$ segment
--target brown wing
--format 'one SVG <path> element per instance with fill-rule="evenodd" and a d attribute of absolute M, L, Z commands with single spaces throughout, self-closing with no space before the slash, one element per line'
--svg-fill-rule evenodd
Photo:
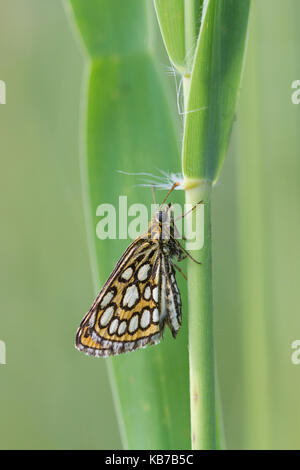
<path fill-rule="evenodd" d="M 139 238 L 128 247 L 88 312 L 81 323 L 76 336 L 76 348 L 89 355 L 100 356 L 109 356 L 127 352 L 144 347 L 149 344 L 156 344 L 161 340 L 165 324 L 165 318 L 161 318 L 160 296 L 161 288 L 161 256 L 158 243 L 154 241 Z"/>

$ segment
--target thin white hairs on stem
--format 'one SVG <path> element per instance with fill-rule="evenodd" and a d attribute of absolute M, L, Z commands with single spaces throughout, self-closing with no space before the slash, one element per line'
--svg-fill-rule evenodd
<path fill-rule="evenodd" d="M 141 177 L 141 183 L 136 185 L 142 187 L 151 187 L 162 190 L 167 190 L 171 188 L 175 184 L 173 183 L 178 183 L 174 190 L 184 190 L 183 181 L 183 175 L 180 173 L 167 172 L 163 170 L 157 169 L 162 175 L 155 175 L 147 172 L 131 173 L 119 170 L 118 171 L 119 173 L 131 176 L 137 176 Z"/>
<path fill-rule="evenodd" d="M 182 74 L 180 77 L 179 83 L 178 85 L 177 75 L 178 75 L 172 63 L 170 67 L 173 72 L 171 73 L 172 72 L 167 73 L 171 76 L 174 76 L 175 85 L 176 93 L 176 100 L 178 113 L 180 116 L 184 116 L 187 114 L 193 113 L 198 111 L 202 111 L 208 109 L 208 107 L 206 106 L 191 110 L 183 110 L 181 109 L 185 107 L 182 103 L 183 100 L 182 87 L 184 77 Z"/>

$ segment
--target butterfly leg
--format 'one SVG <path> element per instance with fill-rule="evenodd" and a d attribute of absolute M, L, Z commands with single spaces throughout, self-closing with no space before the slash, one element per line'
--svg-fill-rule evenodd
<path fill-rule="evenodd" d="M 178 259 L 179 261 L 183 259 L 188 256 L 191 260 L 200 265 L 203 264 L 199 261 L 198 261 L 186 250 L 185 249 L 178 240 L 172 237 L 174 239 L 177 246 L 181 252 L 181 255 L 178 256 Z"/>
<path fill-rule="evenodd" d="M 180 267 L 173 262 L 173 265 L 184 278 L 187 282 L 187 277 L 183 271 L 182 271 Z"/>

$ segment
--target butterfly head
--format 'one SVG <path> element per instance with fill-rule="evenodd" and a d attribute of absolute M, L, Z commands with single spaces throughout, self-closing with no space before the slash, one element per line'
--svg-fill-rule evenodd
<path fill-rule="evenodd" d="M 170 203 L 161 208 L 155 213 L 155 217 L 156 221 L 160 224 L 164 224 L 169 222 L 171 220 L 172 214 L 172 210 L 171 203 Z"/>
<path fill-rule="evenodd" d="M 151 238 L 158 239 L 170 239 L 170 233 L 173 232 L 174 219 L 173 214 L 173 209 L 171 203 L 169 204 L 159 208 L 159 209 L 154 215 L 152 219 L 150 224 L 150 228 Z"/>

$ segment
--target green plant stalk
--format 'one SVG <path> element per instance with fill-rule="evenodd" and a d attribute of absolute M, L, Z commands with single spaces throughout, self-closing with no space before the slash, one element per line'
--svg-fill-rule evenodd
<path fill-rule="evenodd" d="M 185 176 L 186 201 L 195 204 L 201 200 L 205 201 L 204 234 L 204 245 L 197 255 L 202 262 L 202 266 L 188 262 L 190 381 L 191 429 L 193 449 L 216 449 L 216 436 L 218 428 L 218 448 L 220 444 L 220 422 L 216 427 L 215 366 L 214 360 L 211 243 L 211 183 L 217 179 L 226 152 L 234 114 L 241 73 L 249 10 L 249 1 L 238 2 L 234 1 L 209 0 L 203 4 L 200 30 L 190 76 L 185 76 L 183 85 L 185 109 L 185 119 L 182 154 L 183 172 Z M 187 14 L 186 21 L 190 17 L 193 22 L 190 26 L 186 23 L 186 45 L 192 40 L 195 28 L 195 16 Z M 186 6 L 192 7 L 192 3 L 187 1 Z M 220 405 L 217 418 L 220 419 Z"/>
<path fill-rule="evenodd" d="M 200 259 L 202 264 L 198 265 L 189 258 L 188 263 L 188 280 L 189 328 L 189 358 L 190 392 L 191 440 L 192 449 L 196 450 L 203 449 L 213 449 L 217 448 L 216 439 L 216 423 L 214 369 L 214 355 L 212 309 L 212 273 L 211 250 L 211 181 L 204 180 L 186 191 L 186 203 L 194 205 L 201 201 L 205 202 L 204 211 L 204 244 L 203 249 L 193 253 L 193 257 Z M 194 0 L 185 0 L 185 39 L 187 67 L 191 72 L 192 64 L 193 50 L 195 46 L 196 24 L 197 20 Z M 191 75 L 188 71 L 183 77 L 184 111 L 188 111 L 188 102 L 191 80 Z M 191 214 L 191 219 L 196 218 Z"/>
<path fill-rule="evenodd" d="M 196 259 L 201 261 L 201 266 L 189 258 L 188 263 L 188 290 L 189 312 L 189 350 L 190 372 L 190 395 L 192 448 L 196 450 L 201 449 L 216 449 L 216 422 L 215 399 L 214 356 L 212 308 L 212 272 L 211 249 L 211 182 L 203 180 L 197 186 L 186 191 L 186 202 L 193 205 L 202 200 L 204 204 L 204 247 L 200 250 L 192 251 L 192 256 Z"/>
<path fill-rule="evenodd" d="M 193 60 L 194 52 L 197 36 L 197 25 L 200 21 L 200 19 L 196 17 L 198 12 L 195 4 L 199 4 L 199 0 L 184 0 L 184 12 L 185 34 L 185 50 L 186 56 L 187 68 L 190 72 Z"/>

